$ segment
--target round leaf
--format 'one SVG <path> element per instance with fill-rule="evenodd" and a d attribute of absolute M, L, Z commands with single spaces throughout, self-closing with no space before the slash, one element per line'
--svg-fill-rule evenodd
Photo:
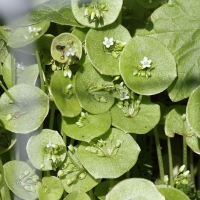
<path fill-rule="evenodd" d="M 26 182 L 28 181 L 30 182 L 33 175 L 35 175 L 34 171 L 29 165 L 24 162 L 20 161 L 10 161 L 3 165 L 4 171 L 4 176 L 6 183 L 11 191 L 18 196 L 23 199 L 28 200 L 33 200 L 37 198 L 36 190 L 30 191 L 29 191 L 25 189 L 27 187 L 24 187 L 30 184 Z M 32 188 L 35 189 L 36 187 L 36 181 L 35 183 L 31 182 Z M 27 177 L 31 177 L 27 179 L 26 180 Z M 24 175 L 27 173 L 27 176 Z"/>
<path fill-rule="evenodd" d="M 160 119 L 160 109 L 159 105 L 151 103 L 146 97 L 143 97 L 143 99 L 140 105 L 140 107 L 139 111 L 136 116 L 132 117 L 129 117 L 125 116 L 121 109 L 117 108 L 119 107 L 115 105 L 115 106 L 111 108 L 112 124 L 114 126 L 122 130 L 127 133 L 130 133 L 143 134 L 147 133 L 157 125 Z"/>
<path fill-rule="evenodd" d="M 155 39 L 148 37 L 136 37 L 131 39 L 125 47 L 121 55 L 120 60 L 120 68 L 121 74 L 127 86 L 135 92 L 139 94 L 146 95 L 150 95 L 157 94 L 167 89 L 176 77 L 176 64 L 172 55 L 160 42 Z M 141 60 L 142 62 L 146 56 L 151 62 L 150 66 L 152 70 L 149 72 L 151 73 L 150 77 L 145 77 L 137 75 L 133 75 L 133 73 L 138 72 L 141 67 Z M 145 71 L 141 70 L 141 74 Z"/>
<path fill-rule="evenodd" d="M 97 2 L 91 0 L 87 1 L 87 4 L 83 3 L 85 2 L 81 0 L 73 0 L 72 2 L 71 0 L 72 11 L 74 16 L 79 23 L 85 26 L 91 27 L 94 28 L 99 28 L 105 26 L 114 22 L 117 18 L 121 10 L 123 1 L 121 0 L 109 1 L 111 0 L 100 0 L 96 3 Z M 94 4 L 97 4 L 99 7 L 101 4 L 105 4 L 105 8 L 103 9 L 99 9 L 99 10 L 103 15 L 103 17 L 100 17 L 100 20 L 94 20 L 96 21 L 91 20 L 90 21 L 91 17 L 87 18 L 89 17 L 84 16 L 87 8 L 88 6 L 91 2 L 94 2 Z"/>
<path fill-rule="evenodd" d="M 20 27 L 15 30 L 10 36 L 8 39 L 8 41 L 7 45 L 13 48 L 18 48 L 24 46 L 33 42 L 43 35 L 48 29 L 50 25 L 50 23 L 46 21 L 45 21 L 38 23 L 28 27 Z M 38 31 L 34 32 L 35 31 L 31 32 L 30 29 L 38 29 Z"/>
<path fill-rule="evenodd" d="M 81 191 L 75 191 L 67 195 L 64 199 L 65 200 L 91 200 L 89 196 L 85 193 Z"/>
<path fill-rule="evenodd" d="M 26 147 L 28 156 L 33 166 L 37 169 L 44 171 L 51 170 L 61 165 L 64 160 L 66 155 L 65 148 L 65 144 L 62 138 L 57 131 L 50 130 L 48 129 L 44 129 L 44 130 L 36 135 L 33 136 L 29 139 Z M 61 147 L 62 149 L 57 154 L 53 154 L 51 151 L 49 152 L 48 150 L 56 150 L 58 149 L 53 149 L 52 145 L 58 145 L 60 149 Z M 54 161 L 53 156 L 53 155 L 57 155 L 59 158 Z"/>
<path fill-rule="evenodd" d="M 62 129 L 66 135 L 72 138 L 77 140 L 84 141 L 88 142 L 94 138 L 99 136 L 103 134 L 110 128 L 111 122 L 111 117 L 109 112 L 105 112 L 107 113 L 97 114 L 99 115 L 86 114 L 86 117 L 83 122 L 84 123 L 86 124 L 82 126 L 83 127 L 77 125 L 76 122 L 78 122 L 80 118 L 80 116 L 75 118 L 63 118 L 62 123 Z"/>
<path fill-rule="evenodd" d="M 125 133 L 117 129 L 111 129 L 105 134 L 89 143 L 82 142 L 78 148 L 78 157 L 80 161 L 84 167 L 93 177 L 98 178 L 116 178 L 122 175 L 133 167 L 137 160 L 139 152 L 140 152 L 140 148 L 133 138 L 129 134 L 125 134 Z M 100 148 L 96 147 L 100 144 Z M 103 149 L 101 151 L 97 149 Z"/>
<path fill-rule="evenodd" d="M 153 183 L 145 179 L 137 178 L 133 178 L 131 179 L 127 179 L 123 181 L 122 181 L 113 187 L 110 192 L 106 195 L 106 200 L 112 200 L 117 199 L 130 200 L 165 200 L 164 196 L 161 195 L 158 191 Z"/>
<path fill-rule="evenodd" d="M 67 77 L 64 77 L 63 72 L 63 71 L 59 70 L 61 71 L 55 71 L 52 77 L 50 87 L 54 101 L 60 112 L 61 112 L 62 116 L 71 117 L 77 116 L 81 111 L 81 108 L 78 100 L 76 96 L 73 91 L 73 84 L 71 79 Z M 72 83 L 72 88 L 68 89 L 68 88 Z"/>
<path fill-rule="evenodd" d="M 186 113 L 187 119 L 190 125 L 194 130 L 197 134 L 199 138 L 200 136 L 200 128 L 199 124 L 200 108 L 199 100 L 200 96 L 200 86 L 194 90 L 191 94 L 189 98 L 188 103 L 186 109 Z"/>
<path fill-rule="evenodd" d="M 195 134 L 197 133 L 191 132 L 190 135 L 186 136 L 185 139 L 187 144 L 192 150 L 194 152 L 198 154 L 200 154 L 200 144 L 199 146 L 200 142 L 200 138 Z"/>
<path fill-rule="evenodd" d="M 44 200 L 58 200 L 60 199 L 62 195 L 64 190 L 62 185 L 59 179 L 55 177 L 51 176 L 52 177 L 44 177 L 42 180 L 42 184 L 40 181 L 37 185 L 37 190 L 38 198 Z"/>
<path fill-rule="evenodd" d="M 104 39 L 105 37 L 109 38 L 113 38 L 115 41 L 118 40 L 122 42 L 128 42 L 131 38 L 130 34 L 127 29 L 122 26 L 123 25 L 119 25 L 116 23 L 113 24 L 100 29 L 90 29 L 86 36 L 86 50 L 88 54 L 88 56 L 92 64 L 101 74 L 110 75 L 115 76 L 113 75 L 118 75 L 120 74 L 119 69 L 119 60 L 111 55 L 111 53 L 106 52 L 106 48 L 104 44 L 103 45 Z"/>
<path fill-rule="evenodd" d="M 168 200 L 189 200 L 188 196 L 187 196 L 181 191 L 177 189 L 171 187 L 161 186 L 157 186 L 158 191 L 163 195 L 164 195 L 165 199 Z"/>
<path fill-rule="evenodd" d="M 110 109 L 114 102 L 114 98 L 112 94 L 108 91 L 102 89 L 102 90 L 95 91 L 91 88 L 96 87 L 100 86 L 98 85 L 111 86 L 112 88 L 112 79 L 109 77 L 104 75 L 100 75 L 93 67 L 91 64 L 87 63 L 83 68 L 80 68 L 75 77 L 75 92 L 77 96 L 82 107 L 83 108 L 90 113 L 95 114 L 104 113 L 108 111 Z M 101 102 L 100 98 L 102 98 L 106 101 Z M 97 97 L 97 99 L 94 98 Z"/>
<path fill-rule="evenodd" d="M 63 163 L 60 167 L 61 170 L 58 172 L 58 176 L 60 171 L 64 175 L 60 177 L 60 179 L 64 188 L 66 192 L 70 193 L 81 190 L 83 192 L 87 192 L 97 185 L 101 180 L 102 179 L 94 179 L 83 167 L 77 157 L 77 149 L 76 147 L 72 147 L 74 148 L 74 152 L 73 153 L 69 152 L 70 158 L 68 156 L 65 163 L 64 161 Z M 71 160 L 72 158 L 73 160 L 73 161 Z M 73 164 L 76 163 L 76 165 Z"/>
<path fill-rule="evenodd" d="M 41 90 L 37 87 L 29 85 L 23 84 L 18 84 L 8 90 L 8 91 L 12 96 L 15 100 L 17 102 L 12 102 L 10 98 L 8 97 L 6 93 L 5 93 L 1 96 L 0 103 L 0 118 L 1 122 L 5 129 L 15 133 L 25 133 L 23 134 L 29 133 L 35 130 L 40 127 L 49 111 L 49 100 L 47 95 Z"/>
<path fill-rule="evenodd" d="M 62 33 L 53 39 L 51 47 L 51 54 L 54 60 L 55 60 L 61 63 L 73 64 L 76 60 L 77 58 L 80 59 L 82 55 L 82 44 L 80 40 L 74 35 L 70 33 Z M 69 54 L 71 55 L 67 55 L 67 53 L 71 53 Z M 73 52 L 74 55 L 71 54 Z"/>

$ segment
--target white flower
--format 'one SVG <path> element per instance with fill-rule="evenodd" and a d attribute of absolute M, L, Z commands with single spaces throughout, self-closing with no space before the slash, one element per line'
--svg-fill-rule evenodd
<path fill-rule="evenodd" d="M 114 44 L 113 39 L 113 38 L 112 36 L 109 40 L 107 37 L 104 37 L 104 39 L 103 43 L 106 47 L 107 48 L 108 48 Z"/>
<path fill-rule="evenodd" d="M 74 47 L 72 46 L 73 47 L 69 47 L 66 51 L 66 56 L 68 56 L 66 57 L 73 56 L 76 54 L 76 51 Z"/>
<path fill-rule="evenodd" d="M 50 141 L 46 146 L 47 148 L 51 148 L 53 145 Z"/>
<path fill-rule="evenodd" d="M 43 29 L 39 28 L 29 26 L 28 29 L 30 34 L 34 33 L 37 34 Z"/>
<path fill-rule="evenodd" d="M 141 62 L 142 66 L 142 69 L 149 68 L 151 67 L 151 62 L 153 61 L 149 60 L 148 60 L 147 56 L 146 58 L 145 56 Z"/>
<path fill-rule="evenodd" d="M 129 96 L 129 92 L 126 86 L 123 86 L 124 82 L 121 82 L 120 85 L 119 90 L 120 88 L 120 95 L 119 93 L 120 99 L 121 101 L 122 99 L 122 101 L 126 99 L 127 99 L 131 98 Z"/>

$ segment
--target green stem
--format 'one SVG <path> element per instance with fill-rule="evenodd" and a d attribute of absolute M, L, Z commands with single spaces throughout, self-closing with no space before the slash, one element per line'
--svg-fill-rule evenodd
<path fill-rule="evenodd" d="M 80 172 L 81 170 L 81 172 L 85 170 L 79 166 L 72 158 L 69 152 L 67 150 L 66 153 L 70 160 L 73 164 L 75 167 L 76 165 L 77 170 L 78 168 Z"/>
<path fill-rule="evenodd" d="M 173 160 L 172 155 L 171 142 L 170 137 L 167 137 L 167 143 L 168 149 L 168 153 L 169 167 L 169 177 L 170 185 L 173 186 Z"/>
<path fill-rule="evenodd" d="M 127 171 L 126 174 L 126 179 L 130 178 L 130 171 Z"/>
<path fill-rule="evenodd" d="M 13 52 L 10 52 L 11 58 L 11 72 L 12 82 L 12 86 L 14 86 L 16 81 L 15 72 L 15 64 Z"/>
<path fill-rule="evenodd" d="M 45 87 L 43 75 L 43 71 L 40 59 L 39 53 L 37 49 L 36 49 L 35 53 L 37 62 L 38 64 L 39 71 L 40 81 L 42 91 L 45 91 Z"/>
<path fill-rule="evenodd" d="M 19 146 L 20 139 L 18 134 L 16 138 L 17 138 L 17 142 L 16 140 L 14 151 L 15 151 L 15 159 L 19 161 L 20 161 L 20 144 Z"/>
<path fill-rule="evenodd" d="M 122 10 L 121 10 L 117 19 L 117 22 L 120 24 L 122 24 Z"/>
<path fill-rule="evenodd" d="M 111 179 L 109 180 L 110 184 L 110 189 L 114 187 L 115 183 L 114 184 L 114 179 Z"/>
<path fill-rule="evenodd" d="M 194 172 L 194 163 L 193 156 L 193 152 L 190 148 L 189 152 L 190 162 L 190 174 L 191 182 L 194 183 L 194 175 L 195 177 Z"/>
<path fill-rule="evenodd" d="M 161 180 L 164 181 L 164 169 L 162 156 L 160 143 L 158 134 L 157 127 L 155 127 L 154 130 L 154 135 L 156 144 L 156 148 L 158 160 L 159 169 L 160 177 Z"/>
<path fill-rule="evenodd" d="M 13 103 L 17 104 L 17 102 L 13 97 L 8 91 L 5 87 L 1 81 L 0 80 L 0 85 L 4 91 L 11 100 L 12 102 L 13 100 Z"/>
<path fill-rule="evenodd" d="M 187 144 L 184 136 L 183 138 L 183 164 L 185 165 L 185 169 L 187 169 Z"/>
<path fill-rule="evenodd" d="M 3 180 L 4 188 L 5 192 L 5 196 L 6 198 L 4 199 L 8 200 L 11 200 L 10 193 L 9 189 L 5 182 L 4 178 L 3 163 L 0 155 L 0 172 L 2 176 Z"/>
<path fill-rule="evenodd" d="M 53 129 L 54 121 L 55 112 L 56 108 L 54 102 L 51 103 L 50 116 L 49 125 L 49 129 Z"/>
<path fill-rule="evenodd" d="M 74 139 L 72 137 L 70 140 L 70 144 L 73 145 L 74 143 Z"/>
<path fill-rule="evenodd" d="M 46 177 L 50 177 L 50 171 L 44 171 L 44 176 Z"/>

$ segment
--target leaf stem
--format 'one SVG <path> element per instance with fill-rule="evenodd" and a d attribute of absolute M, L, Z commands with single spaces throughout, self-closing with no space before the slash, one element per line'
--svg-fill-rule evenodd
<path fill-rule="evenodd" d="M 171 142 L 170 137 L 167 137 L 167 141 L 168 153 L 169 167 L 169 177 L 170 185 L 173 186 L 173 160 L 172 155 Z"/>
<path fill-rule="evenodd" d="M 37 62 L 38 64 L 39 72 L 40 80 L 40 84 L 42 91 L 45 91 L 45 87 L 43 75 L 43 71 L 40 59 L 39 53 L 37 49 L 36 49 L 35 53 Z"/>
<path fill-rule="evenodd" d="M 158 161 L 159 168 L 160 178 L 162 181 L 163 183 L 164 179 L 164 168 L 162 156 L 160 143 L 158 134 L 157 127 L 155 127 L 154 130 L 154 134 L 156 145 L 156 149 L 157 153 Z"/>
<path fill-rule="evenodd" d="M 0 83 L 0 85 L 4 91 L 11 100 L 12 102 L 13 100 L 13 103 L 17 104 L 17 102 L 13 97 L 8 91 L 3 84 L 1 80 Z"/>
<path fill-rule="evenodd" d="M 187 169 L 187 144 L 184 136 L 183 138 L 183 164 L 185 165 L 185 169 Z"/>
<path fill-rule="evenodd" d="M 10 193 L 9 189 L 6 183 L 5 182 L 4 176 L 3 163 L 0 155 L 0 172 L 2 176 L 2 180 L 4 185 L 5 195 L 6 199 L 5 197 L 6 200 L 11 200 Z"/>
<path fill-rule="evenodd" d="M 51 102 L 50 113 L 49 127 L 49 129 L 53 129 L 54 121 L 55 112 L 56 108 L 54 102 Z"/>
<path fill-rule="evenodd" d="M 190 148 L 189 150 L 189 154 L 190 162 L 190 172 L 191 182 L 194 183 L 194 175 L 195 177 L 194 172 L 194 165 L 193 152 Z"/>

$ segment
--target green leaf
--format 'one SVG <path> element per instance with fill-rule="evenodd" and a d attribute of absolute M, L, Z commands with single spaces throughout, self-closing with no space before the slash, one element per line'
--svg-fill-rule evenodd
<path fill-rule="evenodd" d="M 82 54 L 82 44 L 80 40 L 74 35 L 70 33 L 62 33 L 53 39 L 51 46 L 51 54 L 54 60 L 55 60 L 61 63 L 66 63 L 69 65 L 74 64 L 74 63 L 76 60 L 81 58 Z M 69 55 L 68 57 L 67 53 L 70 52 L 71 48 L 75 53 L 75 55 Z"/>
<path fill-rule="evenodd" d="M 8 90 L 8 91 L 12 96 L 16 102 L 12 102 L 12 100 L 8 97 L 6 93 L 3 94 L 0 99 L 0 119 L 3 127 L 8 130 L 15 133 L 22 133 L 24 134 L 29 133 L 35 130 L 40 127 L 48 113 L 49 109 L 49 100 L 47 95 L 41 90 L 37 87 L 25 84 L 18 84 Z"/>
<path fill-rule="evenodd" d="M 84 167 L 93 177 L 98 178 L 116 178 L 122 175 L 133 167 L 137 160 L 139 152 L 140 152 L 140 148 L 133 138 L 129 134 L 125 134 L 125 133 L 117 129 L 110 129 L 108 132 L 100 137 L 93 140 L 89 143 L 82 142 L 78 148 L 78 157 L 80 161 Z"/>
<path fill-rule="evenodd" d="M 139 111 L 136 116 L 132 117 L 129 117 L 125 116 L 121 109 L 119 109 L 117 105 L 111 108 L 112 124 L 114 126 L 122 130 L 127 133 L 130 133 L 143 134 L 147 133 L 157 125 L 160 119 L 160 109 L 159 105 L 151 103 L 146 97 L 143 97 L 143 99 L 140 105 Z"/>
<path fill-rule="evenodd" d="M 101 85 L 111 87 L 113 86 L 111 81 L 113 80 L 109 77 L 104 75 L 100 75 L 93 67 L 90 63 L 86 63 L 83 68 L 80 68 L 76 74 L 75 79 L 75 92 L 80 103 L 83 109 L 84 109 L 90 113 L 95 114 L 104 113 L 108 111 L 114 103 L 114 98 L 111 92 L 106 89 L 104 89 L 98 90 L 98 86 Z M 94 88 L 96 88 L 96 91 L 94 91 Z M 101 101 L 102 98 L 105 101 Z"/>
<path fill-rule="evenodd" d="M 132 179 L 127 179 L 123 181 L 122 181 L 113 187 L 110 192 L 106 195 L 106 200 L 112 200 L 117 199 L 130 200 L 165 200 L 164 196 L 161 195 L 158 191 L 153 183 L 145 179 L 137 178 L 130 178 Z"/>
<path fill-rule="evenodd" d="M 75 191 L 67 195 L 64 199 L 65 200 L 91 200 L 89 196 L 85 193 L 81 191 Z"/>
<path fill-rule="evenodd" d="M 19 27 L 14 30 L 9 37 L 7 43 L 7 45 L 13 48 L 17 48 L 22 47 L 29 44 L 33 42 L 43 35 L 48 29 L 51 23 L 44 21 L 42 22 L 41 22 L 28 27 Z M 30 32 L 29 28 L 31 27 L 32 29 L 37 28 L 35 29 L 40 29 L 40 31 L 38 31 L 30 33 Z"/>
<path fill-rule="evenodd" d="M 188 101 L 186 109 L 186 114 L 188 122 L 192 129 L 196 132 L 198 137 L 200 137 L 200 128 L 199 124 L 200 108 L 199 100 L 200 98 L 200 86 L 194 90 L 191 94 Z"/>
<path fill-rule="evenodd" d="M 188 196 L 186 195 L 181 191 L 175 188 L 164 186 L 160 186 L 162 185 L 158 186 L 157 187 L 158 191 L 163 195 L 164 195 L 166 200 L 190 200 Z"/>
<path fill-rule="evenodd" d="M 149 9 L 158 7 L 161 3 L 163 1 L 161 0 L 137 0 L 138 4 L 139 4 L 144 7 Z"/>
<path fill-rule="evenodd" d="M 15 160 L 13 161 L 12 161 L 5 163 L 3 167 L 4 169 L 4 175 L 5 181 L 11 191 L 19 197 L 26 200 L 34 200 L 37 198 L 36 189 L 37 181 L 40 178 L 35 174 L 35 173 L 33 169 L 26 163 L 21 161 L 17 161 Z M 37 180 L 36 181 L 32 181 L 34 176 Z"/>
<path fill-rule="evenodd" d="M 18 19 L 12 23 L 12 24 L 16 26 L 21 25 L 26 26 L 42 22 L 42 21 L 53 22 L 61 25 L 65 25 L 82 27 L 75 19 L 72 13 L 71 8 L 70 1 L 66 0 L 50 0 L 46 2 L 42 4 L 41 4 L 34 8 L 31 12 L 20 19 Z"/>
<path fill-rule="evenodd" d="M 78 191 L 87 192 L 97 185 L 101 180 L 102 179 L 95 179 L 85 170 L 77 157 L 77 148 L 75 147 L 73 147 L 73 151 L 68 151 L 68 155 L 69 155 L 66 160 L 60 167 L 60 169 L 58 172 L 58 177 L 61 173 L 60 179 L 64 188 L 66 192 L 71 193 L 75 191 Z"/>
<path fill-rule="evenodd" d="M 36 83 L 39 73 L 38 65 L 36 64 L 32 64 L 34 65 L 25 66 L 21 65 L 23 66 L 17 67 L 16 72 L 16 84 L 23 84 L 36 85 Z"/>
<path fill-rule="evenodd" d="M 96 3 L 95 1 L 90 0 L 85 2 L 81 0 L 73 0 L 71 1 L 72 7 L 72 11 L 74 16 L 79 23 L 85 26 L 95 28 L 99 28 L 110 24 L 114 22 L 117 18 L 121 10 L 123 2 L 122 0 L 117 0 L 113 1 L 107 0 L 100 0 Z M 103 4 L 105 5 L 105 9 L 98 9 L 99 12 L 102 13 L 103 17 L 100 17 L 100 19 L 95 18 L 97 19 L 95 21 L 91 20 L 91 14 L 89 18 L 85 16 L 84 15 L 87 8 L 89 4 L 94 3 L 96 8 L 100 6 Z M 94 10 L 91 10 L 95 13 L 98 11 Z"/>
<path fill-rule="evenodd" d="M 185 128 L 185 123 L 186 123 L 184 118 L 186 117 L 185 115 L 186 111 L 186 107 L 184 106 L 177 106 L 169 112 L 166 117 L 165 124 L 165 134 L 169 137 L 174 137 L 175 133 L 182 135 L 184 135 L 186 127 Z"/>
<path fill-rule="evenodd" d="M 33 136 L 29 139 L 26 147 L 28 156 L 33 166 L 37 169 L 44 171 L 51 170 L 56 168 L 60 165 L 61 165 L 64 160 L 66 156 L 66 152 L 65 144 L 62 138 L 57 131 L 55 131 L 47 129 L 43 129 L 41 132 L 36 135 Z M 55 160 L 54 161 L 53 156 L 56 156 Z M 58 147 L 57 148 L 55 147 L 54 149 L 54 145 Z"/>
<path fill-rule="evenodd" d="M 105 112 L 107 113 L 97 114 L 99 115 L 94 115 L 87 113 L 85 113 L 86 117 L 82 120 L 80 120 L 81 116 L 79 116 L 75 118 L 63 118 L 62 121 L 62 131 L 68 136 L 74 139 L 82 141 L 90 142 L 93 138 L 98 137 L 103 134 L 110 128 L 111 122 L 111 117 L 109 112 Z M 75 124 L 80 121 L 80 125 Z"/>
<path fill-rule="evenodd" d="M 200 34 L 199 30 L 200 26 L 199 21 L 200 17 L 199 10 L 200 5 L 200 1 L 196 0 L 190 1 L 174 0 L 166 4 L 161 7 L 154 12 L 151 17 L 153 24 L 153 30 L 149 32 L 150 36 L 157 39 L 164 45 L 168 48 L 175 57 L 177 65 L 177 77 L 173 84 L 169 88 L 169 95 L 172 101 L 179 101 L 183 99 L 188 97 L 195 88 L 200 84 L 199 65 L 200 65 L 199 60 L 199 34 Z"/>
<path fill-rule="evenodd" d="M 42 182 L 39 182 L 37 185 L 37 190 L 38 198 L 42 200 L 58 200 L 60 199 L 62 195 L 64 190 L 62 185 L 60 181 L 57 177 L 51 176 L 49 177 L 43 177 Z"/>
<path fill-rule="evenodd" d="M 62 116 L 71 117 L 77 116 L 81 111 L 81 108 L 78 100 L 75 94 L 74 93 L 74 86 L 73 82 L 70 78 L 66 77 L 64 77 L 63 72 L 64 71 L 55 71 L 53 75 L 51 80 L 50 87 L 54 101 L 56 105 L 61 113 Z M 70 86 L 72 83 L 72 87 L 70 91 L 70 89 L 68 89 L 69 84 Z"/>
<path fill-rule="evenodd" d="M 86 35 L 89 30 L 89 28 L 81 28 L 77 27 L 73 29 L 72 34 L 79 38 L 79 40 L 83 43 L 85 39 Z"/>
<path fill-rule="evenodd" d="M 104 40 L 105 37 L 109 38 L 113 38 L 115 41 L 119 40 L 119 41 L 127 43 L 131 38 L 130 34 L 126 28 L 121 25 L 116 24 L 118 23 L 113 23 L 113 24 L 100 29 L 90 29 L 87 34 L 86 37 L 86 51 L 90 60 L 92 64 L 101 74 L 110 75 L 115 76 L 113 75 L 118 75 L 120 74 L 119 69 L 119 60 L 111 55 L 111 52 L 107 52 L 105 45 L 103 44 Z"/>
<path fill-rule="evenodd" d="M 129 88 L 135 92 L 139 94 L 146 95 L 150 95 L 157 94 L 167 89 L 176 77 L 176 64 L 172 55 L 159 41 L 149 37 L 139 37 L 137 36 L 130 40 L 124 49 L 120 58 L 120 69 L 122 77 Z M 141 66 L 141 61 L 143 61 L 145 56 L 151 61 L 150 70 L 150 77 L 143 76 L 145 77 L 137 75 L 146 71 L 145 70 L 139 70 Z M 136 71 L 138 74 L 133 75 Z"/>

